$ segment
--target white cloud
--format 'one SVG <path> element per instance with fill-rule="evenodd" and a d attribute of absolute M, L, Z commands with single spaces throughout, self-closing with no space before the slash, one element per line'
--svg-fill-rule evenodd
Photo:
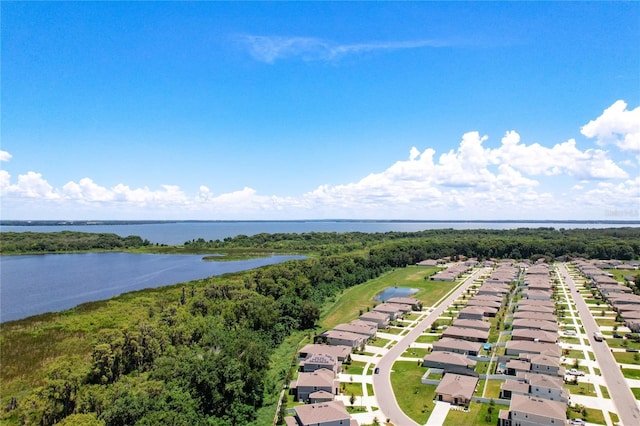
<path fill-rule="evenodd" d="M 8 162 L 12 157 L 12 156 L 9 152 L 2 150 L 0 150 L 0 162 Z"/>
<path fill-rule="evenodd" d="M 320 38 L 308 37 L 257 36 L 253 35 L 242 35 L 235 38 L 249 48 L 249 52 L 256 60 L 271 64 L 280 59 L 298 57 L 305 61 L 332 61 L 347 55 L 367 52 L 400 50 L 430 47 L 441 47 L 447 44 L 434 40 L 422 40 L 391 42 L 379 42 L 348 44 L 337 44 Z"/>
<path fill-rule="evenodd" d="M 156 189 L 145 187 L 133 188 L 122 182 L 108 189 L 87 177 L 69 182 L 57 190 L 35 171 L 20 175 L 14 184 L 8 172 L 0 170 L 0 193 L 3 197 L 3 209 L 18 211 L 28 200 L 31 206 L 40 203 L 40 211 L 46 213 L 51 206 L 65 206 L 66 212 L 86 211 L 92 214 L 107 212 L 139 218 L 160 217 L 223 219 L 359 218 L 531 218 L 544 219 L 597 218 L 609 211 L 631 211 L 640 204 L 640 178 L 631 179 L 602 149 L 580 149 L 573 138 L 549 147 L 537 143 L 525 144 L 516 131 L 508 131 L 496 148 L 486 146 L 487 136 L 474 131 L 464 134 L 457 147 L 439 155 L 431 147 L 421 151 L 415 146 L 411 147 L 405 160 L 397 161 L 384 170 L 370 174 L 355 182 L 333 185 L 322 185 L 297 197 L 282 197 L 275 195 L 263 195 L 248 186 L 233 192 L 219 193 L 202 184 L 192 195 L 175 185 L 163 185 Z"/>
<path fill-rule="evenodd" d="M 603 145 L 614 144 L 623 151 L 640 152 L 640 106 L 632 110 L 627 110 L 627 103 L 620 99 L 608 108 L 604 110 L 603 114 L 594 120 L 591 121 L 581 128 L 581 133 L 589 138 L 596 138 L 598 144 Z"/>

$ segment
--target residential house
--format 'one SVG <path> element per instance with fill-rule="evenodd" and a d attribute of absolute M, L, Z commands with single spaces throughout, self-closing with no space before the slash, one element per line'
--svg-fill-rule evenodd
<path fill-rule="evenodd" d="M 326 354 L 332 356 L 340 362 L 344 362 L 351 355 L 352 348 L 347 346 L 334 345 L 318 344 L 308 344 L 300 350 L 299 354 L 300 358 L 304 359 L 314 354 Z"/>
<path fill-rule="evenodd" d="M 388 315 L 391 321 L 395 320 L 399 318 L 403 315 L 404 309 L 399 306 L 402 306 L 408 308 L 406 311 L 411 310 L 410 306 L 406 305 L 401 305 L 386 303 L 382 303 L 382 304 L 375 306 L 373 309 L 374 312 L 379 312 Z"/>
<path fill-rule="evenodd" d="M 360 320 L 375 323 L 378 329 L 386 329 L 389 325 L 389 317 L 387 314 L 379 312 L 367 312 L 360 316 Z"/>
<path fill-rule="evenodd" d="M 512 336 L 512 340 L 522 340 L 535 341 L 547 343 L 557 343 L 558 337 L 558 333 L 550 332 L 542 330 L 534 329 L 530 329 L 520 328 L 512 331 L 511 338 Z"/>
<path fill-rule="evenodd" d="M 319 369 L 310 373 L 299 372 L 297 380 L 291 382 L 290 389 L 296 396 L 296 401 L 308 401 L 310 394 L 319 391 L 324 391 L 333 395 L 337 395 L 339 388 L 339 381 L 337 380 L 334 372 L 326 369 Z"/>
<path fill-rule="evenodd" d="M 481 330 L 474 328 L 469 328 L 454 326 L 448 326 L 442 333 L 442 338 L 450 338 L 466 340 L 474 342 L 480 342 L 487 343 L 489 336 L 489 330 Z"/>
<path fill-rule="evenodd" d="M 415 311 L 420 311 L 422 308 L 422 303 L 421 301 L 411 297 L 394 297 L 387 300 L 386 303 L 391 303 L 396 304 L 407 305 L 411 306 L 412 310 Z"/>
<path fill-rule="evenodd" d="M 318 354 L 309 353 L 305 359 L 300 362 L 299 367 L 300 371 L 305 372 L 313 372 L 319 369 L 326 369 L 332 371 L 336 374 L 341 371 L 342 363 L 336 357 L 326 353 L 316 353 Z"/>
<path fill-rule="evenodd" d="M 302 405 L 294 407 L 295 417 L 285 417 L 286 426 L 358 426 L 358 422 L 351 418 L 344 405 L 341 401 L 332 401 L 315 404 Z"/>
<path fill-rule="evenodd" d="M 500 410 L 498 424 L 498 426 L 563 426 L 567 424 L 566 411 L 567 404 L 560 401 L 554 401 L 546 399 L 514 394 L 511 399 L 509 410 Z"/>
<path fill-rule="evenodd" d="M 476 356 L 482 351 L 483 343 L 457 339 L 447 338 L 442 338 L 434 343 L 433 341 L 432 348 L 433 351 L 446 351 L 466 355 Z"/>
<path fill-rule="evenodd" d="M 333 328 L 334 330 L 348 332 L 365 335 L 367 339 L 375 336 L 377 329 L 377 325 L 371 322 L 359 320 L 354 320 L 347 324 L 340 324 Z"/>
<path fill-rule="evenodd" d="M 320 335 L 320 339 L 326 341 L 330 345 L 336 345 L 347 346 L 352 348 L 359 348 L 363 346 L 368 339 L 364 335 L 355 333 L 332 330 L 328 330 Z"/>
<path fill-rule="evenodd" d="M 451 325 L 459 327 L 472 328 L 487 332 L 490 330 L 491 324 L 487 321 L 482 320 L 464 319 L 456 318 Z"/>
<path fill-rule="evenodd" d="M 518 340 L 511 340 L 506 343 L 506 348 L 505 353 L 508 355 L 521 356 L 521 354 L 544 354 L 560 358 L 561 354 L 561 348 L 556 344 Z"/>
<path fill-rule="evenodd" d="M 434 368 L 446 370 L 474 369 L 476 365 L 476 361 L 469 359 L 466 355 L 445 351 L 434 351 L 423 358 L 423 366 L 430 368 Z"/>
<path fill-rule="evenodd" d="M 549 332 L 558 332 L 559 327 L 557 322 L 547 321 L 543 320 L 527 319 L 514 319 L 511 326 L 513 330 L 523 328 L 528 329 L 532 329 L 543 330 Z"/>
<path fill-rule="evenodd" d="M 531 319 L 542 320 L 546 321 L 557 322 L 557 316 L 552 313 L 537 312 L 529 311 L 522 311 L 518 310 L 518 311 L 514 313 L 513 318 L 516 319 Z"/>
<path fill-rule="evenodd" d="M 449 373 L 444 375 L 435 391 L 437 400 L 447 402 L 456 405 L 468 406 L 474 393 L 479 380 L 478 378 L 469 376 L 451 373 Z"/>

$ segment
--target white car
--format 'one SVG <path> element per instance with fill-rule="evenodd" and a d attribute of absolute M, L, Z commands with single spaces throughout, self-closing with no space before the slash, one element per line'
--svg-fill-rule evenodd
<path fill-rule="evenodd" d="M 576 376 L 584 376 L 585 374 L 585 373 L 579 370 L 572 368 L 566 373 L 568 374 Z"/>

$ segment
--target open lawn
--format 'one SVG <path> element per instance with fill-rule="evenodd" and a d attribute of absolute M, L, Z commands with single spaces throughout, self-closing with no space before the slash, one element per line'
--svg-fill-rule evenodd
<path fill-rule="evenodd" d="M 340 385 L 340 391 L 343 395 L 350 396 L 350 395 L 361 396 L 363 395 L 362 390 L 362 384 L 358 382 L 359 383 L 354 383 L 342 382 Z"/>
<path fill-rule="evenodd" d="M 440 339 L 440 335 L 430 335 L 422 334 L 416 339 L 416 343 L 431 343 L 436 341 Z"/>
<path fill-rule="evenodd" d="M 427 349 L 423 348 L 409 348 L 400 356 L 404 357 L 413 358 L 422 358 L 428 353 Z"/>
<path fill-rule="evenodd" d="M 429 414 L 434 408 L 435 385 L 422 385 L 421 378 L 424 373 L 424 368 L 411 361 L 397 361 L 393 366 L 393 370 L 391 376 L 391 382 L 395 396 L 401 409 L 411 418 L 419 424 L 423 424 L 427 421 Z"/>
<path fill-rule="evenodd" d="M 570 384 L 566 384 L 562 387 L 569 390 L 572 395 L 597 396 L 594 385 L 591 383 L 580 382 L 576 385 Z"/>
<path fill-rule="evenodd" d="M 384 347 L 386 344 L 390 342 L 390 340 L 389 339 L 379 338 L 374 338 L 367 344 L 370 346 L 372 346 L 380 348 Z"/>
<path fill-rule="evenodd" d="M 614 352 L 613 355 L 618 363 L 627 364 L 631 364 L 640 365 L 640 353 L 636 352 L 637 353 L 627 352 Z"/>
<path fill-rule="evenodd" d="M 349 288 L 337 296 L 335 303 L 327 305 L 328 309 L 321 314 L 320 326 L 327 328 L 332 328 L 339 324 L 348 322 L 359 317 L 359 311 L 366 312 L 367 308 L 373 307 L 375 295 L 389 287 L 398 286 L 416 288 L 420 290 L 414 297 L 423 301 L 425 305 L 430 306 L 438 300 L 457 283 L 441 283 L 428 280 L 428 277 L 437 272 L 440 268 L 410 266 L 405 268 L 396 269 L 363 284 Z"/>
<path fill-rule="evenodd" d="M 627 369 L 623 368 L 621 370 L 625 378 L 634 379 L 638 380 L 639 378 L 640 380 L 640 370 L 636 369 Z"/>
<path fill-rule="evenodd" d="M 640 344 L 639 342 L 635 342 L 631 340 L 625 339 L 621 339 L 609 338 L 611 339 L 607 339 L 607 345 L 611 348 L 620 348 L 624 349 L 629 348 L 639 349 L 640 351 Z"/>
<path fill-rule="evenodd" d="M 345 372 L 345 374 L 358 375 L 364 374 L 363 373 L 364 368 L 366 364 L 366 363 L 358 361 L 352 361 L 350 365 L 344 364 L 346 365 L 343 365 Z"/>
<path fill-rule="evenodd" d="M 576 418 L 581 418 L 590 423 L 601 424 L 606 424 L 602 410 L 584 407 L 579 410 L 569 407 L 568 410 L 570 420 Z M 586 417 L 582 412 L 583 408 L 586 411 Z"/>
<path fill-rule="evenodd" d="M 631 388 L 631 390 L 633 394 L 636 399 L 636 400 L 640 400 L 640 388 Z"/>
<path fill-rule="evenodd" d="M 487 380 L 486 383 L 486 388 L 485 392 L 484 397 L 491 398 L 499 398 L 500 392 L 500 388 L 504 380 Z"/>
<path fill-rule="evenodd" d="M 450 410 L 442 426 L 458 426 L 463 425 L 467 426 L 488 425 L 495 426 L 497 423 L 498 415 L 501 408 L 507 408 L 504 406 L 494 405 L 492 408 L 492 414 L 489 415 L 490 404 L 484 404 L 472 402 L 468 412 L 454 410 Z"/>

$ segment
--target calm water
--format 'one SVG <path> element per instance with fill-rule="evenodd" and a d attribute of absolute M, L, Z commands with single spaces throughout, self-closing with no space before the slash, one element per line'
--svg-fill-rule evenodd
<path fill-rule="evenodd" d="M 85 302 L 107 299 L 125 292 L 166 285 L 218 275 L 250 269 L 291 259 L 300 259 L 302 256 L 279 256 L 239 261 L 208 262 L 202 260 L 202 255 L 162 255 L 115 253 L 87 253 L 85 254 L 66 254 L 7 256 L 0 256 L 0 279 L 1 287 L 0 310 L 0 322 L 24 318 L 36 314 L 67 309 Z"/>
<path fill-rule="evenodd" d="M 222 221 L 218 222 L 187 222 L 120 225 L 89 225 L 79 226 L 67 225 L 45 226 L 1 226 L 0 231 L 26 232 L 55 232 L 66 230 L 85 232 L 114 233 L 121 236 L 137 235 L 154 243 L 177 245 L 195 239 L 218 240 L 243 234 L 249 236 L 261 233 L 297 233 L 320 232 L 363 232 L 367 233 L 396 231 L 401 232 L 411 232 L 432 229 L 512 229 L 524 227 L 535 228 L 541 227 L 566 228 L 602 228 L 622 226 L 640 226 L 640 223 L 625 224 L 565 222 L 427 222 L 343 221 L 266 221 L 246 222 Z"/>
<path fill-rule="evenodd" d="M 390 287 L 377 294 L 373 299 L 377 301 L 385 302 L 389 299 L 396 297 L 407 297 L 418 292 L 420 290 L 415 288 L 401 287 Z"/>

